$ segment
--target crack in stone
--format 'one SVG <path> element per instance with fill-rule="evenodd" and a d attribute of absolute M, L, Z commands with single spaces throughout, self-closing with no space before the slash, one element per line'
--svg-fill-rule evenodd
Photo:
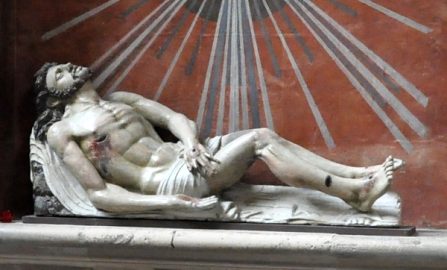
<path fill-rule="evenodd" d="M 170 246 L 173 248 L 175 248 L 174 241 L 175 236 L 176 232 L 177 231 L 173 231 L 171 239 Z"/>

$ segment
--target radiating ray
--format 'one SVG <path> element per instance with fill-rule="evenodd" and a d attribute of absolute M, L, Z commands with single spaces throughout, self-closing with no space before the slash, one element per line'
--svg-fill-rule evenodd
<path fill-rule="evenodd" d="M 144 30 L 125 50 L 109 65 L 94 79 L 93 83 L 95 87 L 99 87 L 104 81 L 112 75 L 116 70 L 140 44 L 144 41 L 160 22 L 164 20 L 164 19 L 177 4 L 177 8 L 181 7 L 184 2 L 184 0 L 182 4 L 178 4 L 178 1 L 173 3 L 170 7 L 163 11 L 163 13 L 150 24 L 149 27 Z"/>
<path fill-rule="evenodd" d="M 432 29 L 413 20 L 409 18 L 399 14 L 370 0 L 357 0 L 364 4 L 390 17 L 391 18 L 396 20 L 408 26 L 421 32 L 426 34 L 433 31 Z"/>
<path fill-rule="evenodd" d="M 230 71 L 231 64 L 230 66 L 231 62 L 230 56 L 232 55 L 230 53 L 227 53 L 227 63 L 229 63 L 226 67 L 227 71 L 226 74 L 226 82 L 225 80 L 226 87 L 230 87 L 230 75 L 231 69 Z M 232 36 L 231 30 L 230 29 L 229 35 L 229 40 L 230 44 L 231 44 L 231 40 Z M 230 27 L 231 29 L 231 22 L 232 14 L 230 10 L 230 12 Z M 229 46 L 228 52 L 230 52 L 231 45 L 230 45 Z"/>
<path fill-rule="evenodd" d="M 128 17 L 130 15 L 135 12 L 140 8 L 146 4 L 149 0 L 140 0 L 140 1 L 129 7 L 129 8 L 122 12 L 120 16 L 124 18 Z"/>
<path fill-rule="evenodd" d="M 309 62 L 313 62 L 314 58 L 314 55 L 304 39 L 290 20 L 289 16 L 284 12 L 283 8 L 279 7 L 279 1 L 272 1 L 273 5 L 275 5 L 279 13 L 283 19 L 286 23 L 290 31 L 299 45 L 303 50 L 305 54 L 309 61 Z"/>
<path fill-rule="evenodd" d="M 231 25 L 231 11 L 234 4 L 233 0 L 229 0 L 229 8 L 227 14 L 226 25 L 225 40 L 223 61 L 223 65 L 221 79 L 219 99 L 218 110 L 217 122 L 216 129 L 216 135 L 222 135 L 223 129 L 223 121 L 225 113 L 225 97 L 227 77 L 228 54 L 230 43 L 229 45 L 229 40 L 231 33 L 230 27 Z M 213 112 L 209 112 L 209 115 L 212 115 Z"/>
<path fill-rule="evenodd" d="M 366 102 L 405 150 L 409 152 L 414 147 L 384 110 L 385 106 L 390 106 L 404 122 L 421 137 L 427 136 L 427 128 L 390 90 L 398 91 L 403 89 L 422 106 L 428 107 L 428 97 L 386 62 L 331 17 L 312 0 L 285 0 L 287 8 L 291 8 L 294 15 L 290 16 L 284 9 L 283 1 L 254 0 L 163 0 L 150 10 L 143 20 L 137 22 L 122 38 L 91 64 L 90 68 L 99 76 L 93 79 L 95 86 L 110 85 L 106 93 L 114 91 L 123 81 L 156 41 L 160 40 L 161 46 L 154 49 L 158 58 L 162 57 L 174 39 L 179 37 L 182 41 L 160 83 L 154 97 L 158 100 L 166 89 L 169 80 L 173 80 L 174 68 L 184 68 L 185 75 L 192 75 L 198 57 L 204 54 L 201 47 L 208 25 L 214 24 L 218 11 L 218 16 L 196 119 L 199 128 L 203 128 L 201 136 L 209 136 L 215 123 L 217 136 L 228 131 L 232 132 L 262 125 L 260 114 L 264 114 L 266 126 L 273 129 L 274 125 L 264 69 L 267 65 L 272 65 L 276 76 L 280 76 L 283 66 L 276 54 L 285 52 L 327 146 L 330 148 L 336 146 L 293 54 L 290 45 L 296 41 L 308 59 L 312 63 L 314 55 L 294 24 L 296 14 Z M 45 41 L 67 31 L 119 2 L 119 0 L 104 0 L 103 3 L 43 34 L 40 39 Z M 357 0 L 365 5 L 360 10 L 371 8 L 407 26 L 426 34 L 434 30 L 379 4 L 372 0 Z M 149 2 L 149 0 L 136 0 L 134 4 L 124 6 L 118 15 L 122 20 Z M 358 16 L 357 11 L 339 0 L 327 0 L 331 4 L 349 16 Z M 191 44 L 191 54 L 187 56 L 183 55 L 186 44 Z M 275 30 L 272 34 L 268 32 L 270 24 L 267 20 L 267 13 Z M 199 16 L 204 19 L 200 29 L 195 29 Z M 189 28 L 184 36 L 178 37 L 182 27 Z M 178 67 L 181 56 L 185 58 L 186 66 Z M 276 35 L 280 40 L 281 45 L 272 42 Z M 166 28 L 170 25 L 174 26 L 170 32 L 166 34 Z M 183 16 L 179 13 L 182 6 L 186 7 Z M 191 36 L 193 32 L 198 34 L 198 38 L 193 40 Z M 186 25 L 189 17 L 192 21 L 191 25 Z M 284 28 L 284 32 L 279 28 L 278 21 Z M 117 78 L 108 84 L 108 78 Z M 187 4 L 194 1 L 193 8 Z M 286 38 L 293 36 L 295 40 Z"/>
<path fill-rule="evenodd" d="M 201 43 L 203 39 L 204 34 L 210 20 L 206 19 L 205 19 L 201 26 L 199 37 L 196 41 L 190 57 L 185 68 L 185 74 L 189 76 L 190 75 L 191 75 L 195 66 Z M 205 18 L 209 18 L 211 13 L 211 12 L 215 6 L 216 1 L 212 1 L 210 5 L 208 5 L 208 7 L 206 11 Z"/>
<path fill-rule="evenodd" d="M 357 12 L 353 9 L 347 5 L 342 2 L 341 2 L 338 0 L 327 0 L 332 4 L 336 7 L 336 8 L 349 15 L 353 17 L 357 16 Z"/>
<path fill-rule="evenodd" d="M 207 101 L 208 107 L 206 111 L 205 124 L 203 135 L 209 136 L 211 132 L 212 127 L 214 123 L 213 118 L 214 114 L 214 110 L 216 106 L 217 100 L 218 90 L 221 80 L 225 80 L 225 78 L 221 78 L 223 68 L 222 64 L 226 56 L 224 55 L 225 51 L 225 45 L 226 35 L 228 31 L 227 25 L 229 13 L 229 2 L 230 1 L 226 0 L 224 6 L 223 11 L 223 15 L 218 35 L 218 45 L 215 57 L 216 60 L 213 65 L 213 71 L 211 75 L 210 93 Z"/>
<path fill-rule="evenodd" d="M 381 58 L 360 41 L 323 11 L 318 7 L 311 1 L 305 2 L 314 10 L 334 27 L 338 31 L 344 36 L 358 48 L 366 55 L 378 66 L 404 89 L 420 104 L 425 107 L 428 105 L 428 98 L 417 88 L 390 65 Z"/>
<path fill-rule="evenodd" d="M 245 59 L 247 76 L 247 80 L 249 88 L 249 97 L 251 117 L 252 128 L 257 128 L 261 127 L 260 114 L 259 110 L 260 104 L 258 94 L 258 88 L 256 83 L 256 79 L 255 68 L 256 70 L 254 47 L 251 36 L 251 32 L 249 24 L 250 19 L 247 13 L 246 4 L 241 4 L 243 36 L 242 36 L 245 49 Z"/>
<path fill-rule="evenodd" d="M 363 53 L 344 36 L 318 14 L 312 11 L 314 16 L 320 19 L 321 22 L 351 51 L 359 60 L 363 62 L 366 67 L 380 79 L 381 79 L 386 86 L 394 92 L 399 93 L 401 89 L 383 70 L 368 58 L 368 56 Z"/>
<path fill-rule="evenodd" d="M 195 17 L 183 39 L 183 40 L 179 48 L 178 48 L 173 60 L 172 60 L 170 65 L 164 76 L 160 85 L 154 97 L 155 100 L 158 100 L 162 94 L 164 90 L 170 76 L 176 65 L 179 58 L 182 53 L 187 42 L 196 24 L 200 14 L 207 1 L 208 0 L 204 0 L 201 5 Z"/>
<path fill-rule="evenodd" d="M 356 47 L 316 13 L 312 14 L 319 19 L 331 33 L 335 35 L 360 61 L 378 78 L 383 81 L 385 85 L 393 90 L 393 92 L 399 92 L 400 88 L 393 82 L 389 76 L 374 63 Z M 361 74 L 355 66 L 350 63 L 328 39 L 320 30 L 316 29 L 316 32 L 321 35 L 322 39 L 328 46 L 332 51 L 336 52 L 336 54 L 347 68 L 365 88 L 374 100 L 384 109 L 388 104 L 387 103 L 378 92 Z M 309 24 L 313 25 L 312 23 Z"/>
<path fill-rule="evenodd" d="M 231 61 L 230 66 L 230 93 L 229 126 L 229 132 L 234 132 L 239 130 L 239 92 L 239 71 L 238 46 L 239 33 L 238 28 L 238 10 L 237 3 L 233 3 L 231 14 L 232 15 L 231 22 L 231 32 L 230 30 L 231 40 L 230 57 Z"/>
<path fill-rule="evenodd" d="M 306 14 L 317 26 L 324 34 L 340 51 L 348 60 L 351 64 L 355 66 L 356 68 L 370 84 L 374 86 L 374 87 L 387 102 L 406 123 L 421 137 L 425 137 L 427 130 L 423 123 L 405 107 L 383 84 L 380 80 L 375 77 L 352 53 L 347 47 L 343 44 L 317 19 L 311 14 L 304 4 L 301 4 L 302 9 Z"/>
<path fill-rule="evenodd" d="M 50 39 L 62 33 L 75 26 L 93 16 L 104 10 L 120 1 L 118 0 L 110 0 L 82 14 L 63 24 L 45 33 L 41 36 L 41 40 L 45 41 Z"/>
<path fill-rule="evenodd" d="M 187 19 L 190 12 L 189 10 L 185 8 L 181 17 L 179 20 L 177 20 L 176 24 L 169 34 L 167 36 L 157 51 L 156 56 L 157 59 L 160 59 L 173 40 L 177 35 L 181 28 L 186 26 L 185 25 L 186 19 Z M 196 0 L 192 0 L 194 4 L 193 5 L 198 1 Z"/>
<path fill-rule="evenodd" d="M 221 24 L 224 8 L 225 10 L 224 4 L 226 0 L 222 0 L 221 4 L 219 8 L 219 13 L 215 31 L 214 38 L 211 51 L 208 65 L 205 77 L 204 86 L 202 90 L 202 93 L 197 114 L 196 121 L 198 128 L 201 129 L 203 122 L 204 115 L 206 103 L 207 98 L 210 84 L 210 81 L 214 65 L 214 59 L 217 46 L 220 35 L 221 29 Z"/>
<path fill-rule="evenodd" d="M 150 20 L 154 15 L 158 13 L 158 12 L 161 8 L 165 8 L 170 1 L 171 0 L 169 0 L 162 3 L 141 21 L 135 26 L 122 38 L 109 49 L 100 57 L 92 64 L 91 63 L 90 68 L 94 71 L 100 67 L 104 62 L 107 59 L 121 46 L 128 41 L 129 38 L 136 32 L 141 30 L 140 28 Z"/>
<path fill-rule="evenodd" d="M 325 142 L 329 149 L 336 146 L 325 121 L 322 116 L 316 103 L 301 72 L 297 63 L 294 58 L 292 53 L 289 48 L 282 33 L 265 0 L 262 0 L 271 20 L 284 49 L 291 64 L 295 74 L 299 82 L 307 102 L 309 106 L 322 135 Z"/>
<path fill-rule="evenodd" d="M 245 45 L 243 41 L 243 36 L 244 34 L 242 24 L 243 24 L 242 17 L 242 10 L 241 12 L 242 6 L 241 1 L 238 1 L 238 27 L 239 35 L 238 33 L 239 51 L 240 75 L 241 97 L 242 121 L 242 129 L 249 129 L 248 103 L 246 74 L 245 51 Z"/>
<path fill-rule="evenodd" d="M 276 77 L 281 77 L 281 69 L 278 62 L 278 59 L 275 52 L 273 48 L 272 39 L 269 32 L 267 30 L 264 21 L 263 17 L 262 17 L 259 5 L 260 0 L 255 0 L 250 2 L 253 3 L 255 15 L 259 24 L 261 33 L 264 40 L 265 41 L 268 52 L 269 57 L 271 60 L 275 74 Z M 248 17 L 251 18 L 253 17 Z"/>
<path fill-rule="evenodd" d="M 253 47 L 255 56 L 256 68 L 258 73 L 259 85 L 261 90 L 261 94 L 263 105 L 266 122 L 268 128 L 274 130 L 274 126 L 270 104 L 269 98 L 265 81 L 263 73 L 263 70 L 256 39 L 252 20 L 249 18 L 253 18 L 251 14 L 250 5 L 249 7 L 248 1 L 245 1 L 245 5 L 249 24 L 250 28 L 250 33 Z"/>
<path fill-rule="evenodd" d="M 295 14 L 299 17 L 316 39 L 334 61 L 340 69 L 347 77 L 352 84 L 358 91 L 367 103 L 373 110 L 382 121 L 392 134 L 406 151 L 409 152 L 412 150 L 413 146 L 405 136 L 395 124 L 388 116 L 385 112 L 371 97 L 367 92 L 367 91 L 355 77 L 349 71 L 343 64 L 337 56 L 326 44 L 321 38 L 314 30 L 309 24 L 294 7 L 289 0 L 285 0 Z"/>
<path fill-rule="evenodd" d="M 121 83 L 128 74 L 130 71 L 138 62 L 147 50 L 153 43 L 170 22 L 184 4 L 185 4 L 186 0 L 183 0 L 175 9 L 175 10 L 170 13 L 169 17 L 165 20 L 161 26 L 157 31 L 145 45 L 138 54 L 121 74 L 115 82 L 109 88 L 106 92 L 106 94 L 108 94 L 116 90 L 117 86 Z M 171 7 L 175 7 L 176 5 L 177 4 L 173 4 L 170 8 L 166 10 L 167 14 L 171 11 Z M 163 13 L 159 18 L 165 17 Z"/>

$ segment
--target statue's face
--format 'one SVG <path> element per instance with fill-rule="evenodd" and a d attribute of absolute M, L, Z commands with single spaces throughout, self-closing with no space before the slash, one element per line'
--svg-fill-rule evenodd
<path fill-rule="evenodd" d="M 58 92 L 62 92 L 67 91 L 74 88 L 77 90 L 82 87 L 86 80 L 90 79 L 91 73 L 88 68 L 67 63 L 68 64 L 62 64 L 52 67 L 48 70 L 46 78 L 46 82 L 47 88 L 51 88 Z"/>

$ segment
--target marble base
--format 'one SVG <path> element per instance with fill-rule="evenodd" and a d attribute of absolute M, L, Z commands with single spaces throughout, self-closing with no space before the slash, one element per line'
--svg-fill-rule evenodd
<path fill-rule="evenodd" d="M 148 228 L 165 228 L 194 229 L 217 230 L 271 231 L 282 232 L 295 232 L 318 233 L 333 233 L 347 235 L 371 235 L 394 236 L 413 236 L 416 232 L 415 227 L 411 226 L 389 227 L 347 226 L 321 225 L 276 224 L 251 223 L 235 222 L 198 221 L 184 220 L 162 220 L 140 219 L 114 218 L 98 218 L 76 217 L 46 217 L 30 215 L 22 217 L 22 222 L 26 224 L 55 224 L 76 225 L 99 226 L 143 227 Z"/>
<path fill-rule="evenodd" d="M 447 269 L 447 232 L 432 230 L 428 231 L 418 229 L 416 236 L 341 235 L 336 233 L 315 233 L 193 229 L 66 225 L 8 223 L 0 224 L 0 269 L 90 269 L 99 270 L 112 269 L 165 270 L 170 269 L 187 270 L 270 269 L 325 269 L 384 269 L 388 270 L 429 269 Z"/>

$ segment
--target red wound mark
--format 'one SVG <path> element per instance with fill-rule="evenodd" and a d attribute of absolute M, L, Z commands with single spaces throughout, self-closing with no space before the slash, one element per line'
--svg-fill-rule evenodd
<path fill-rule="evenodd" d="M 89 147 L 89 149 L 94 159 L 99 160 L 97 159 L 102 159 L 107 156 L 109 156 L 109 154 L 111 147 L 110 141 L 107 135 L 103 135 L 98 138 L 92 142 L 91 143 Z"/>
<path fill-rule="evenodd" d="M 89 149 L 94 162 L 93 162 L 99 173 L 104 177 L 108 175 L 108 165 L 110 161 L 110 159 L 112 155 L 111 145 L 110 141 L 109 136 L 105 135 L 99 137 L 95 140 L 89 145 Z"/>
<path fill-rule="evenodd" d="M 364 192 L 369 193 L 371 191 L 375 184 L 376 180 L 377 179 L 371 179 L 364 185 L 363 190 Z"/>

